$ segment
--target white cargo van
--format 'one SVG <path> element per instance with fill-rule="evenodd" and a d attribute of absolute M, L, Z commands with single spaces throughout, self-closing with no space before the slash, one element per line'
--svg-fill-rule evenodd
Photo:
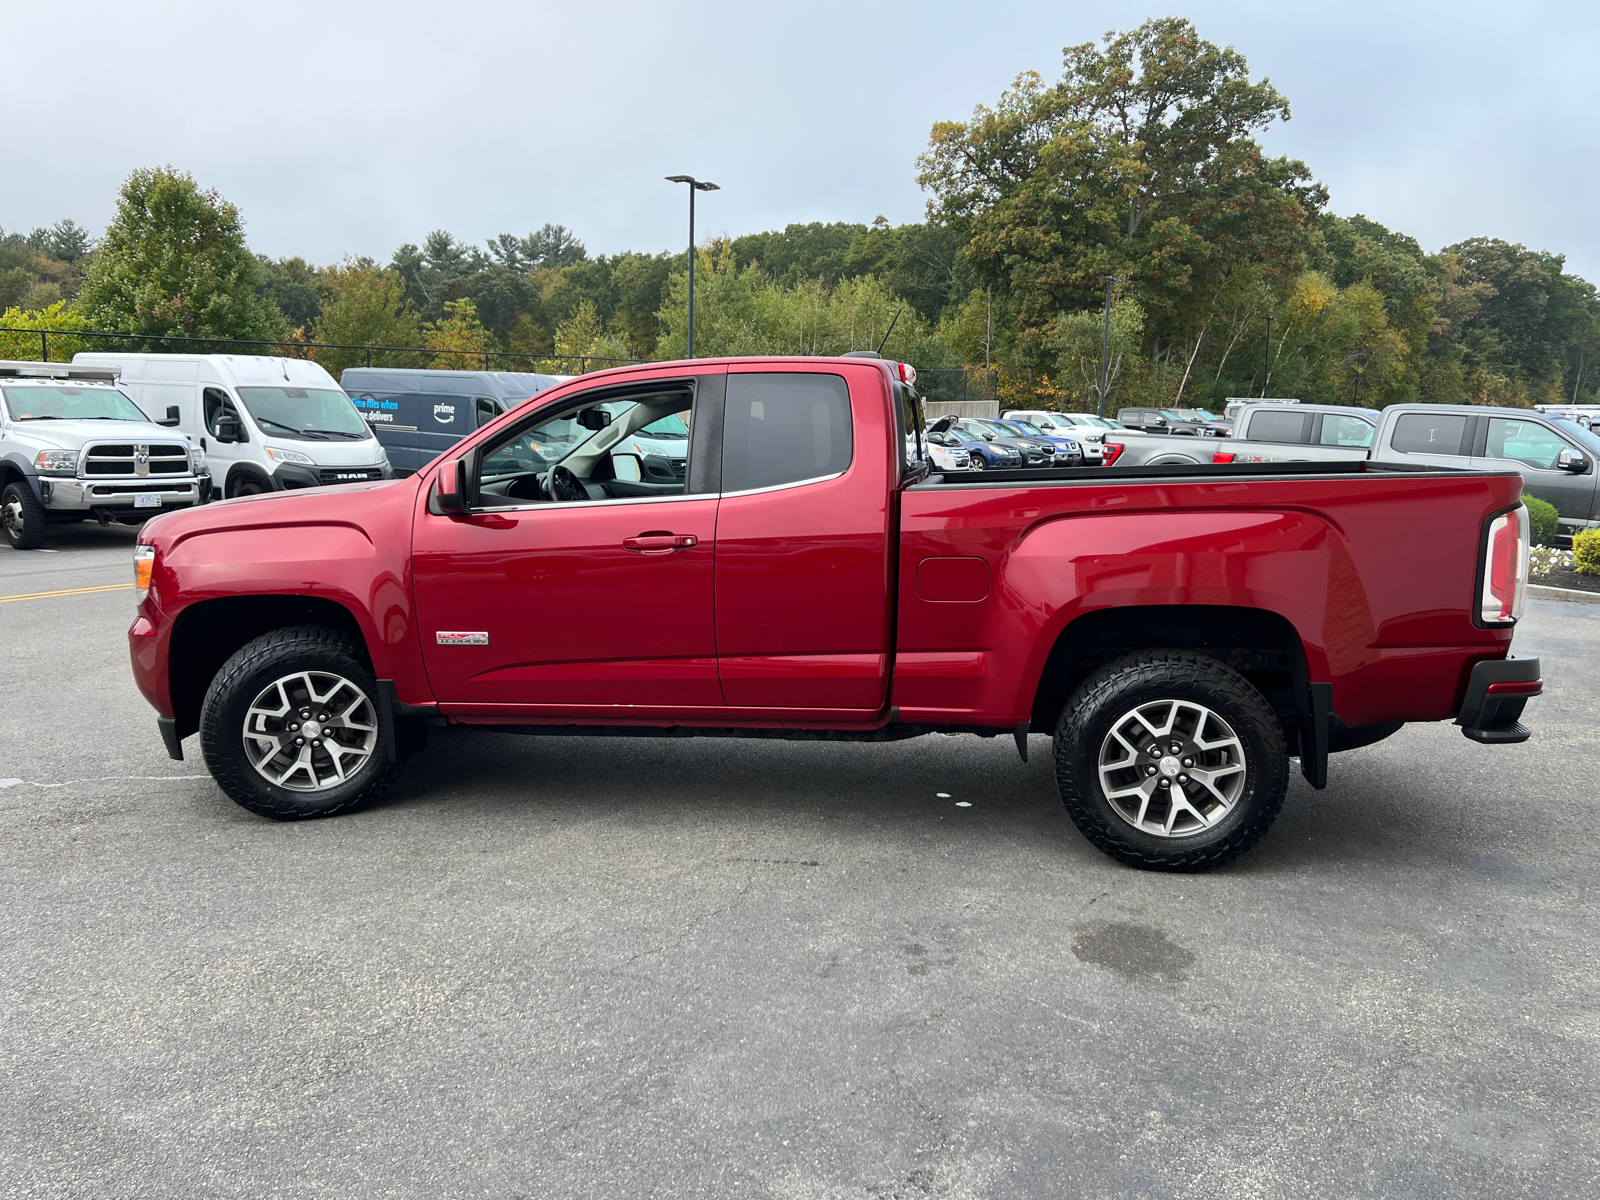
<path fill-rule="evenodd" d="M 118 369 L 122 388 L 151 420 L 191 435 L 205 452 L 216 497 L 227 498 L 278 490 L 363 482 L 394 477 L 385 452 L 345 392 L 320 364 L 300 359 L 242 355 L 200 355 L 85 352 L 75 355 L 73 364 Z"/>

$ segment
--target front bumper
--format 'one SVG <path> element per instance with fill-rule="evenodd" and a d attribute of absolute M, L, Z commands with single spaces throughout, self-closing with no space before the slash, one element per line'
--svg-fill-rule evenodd
<path fill-rule="evenodd" d="M 1473 666 L 1460 712 L 1455 721 L 1469 739 L 1486 744 L 1513 744 L 1528 740 L 1532 731 L 1519 721 L 1527 700 L 1542 694 L 1541 661 L 1536 657 L 1509 656 L 1503 659 L 1480 661 Z"/>
<path fill-rule="evenodd" d="M 125 480 L 118 479 L 42 478 L 38 480 L 40 500 L 48 512 L 96 512 L 104 510 L 118 516 L 129 515 L 151 516 L 161 511 L 189 507 L 204 501 L 202 481 L 194 475 L 176 478 Z M 159 502 L 154 507 L 138 507 L 138 497 L 153 497 Z"/>
<path fill-rule="evenodd" d="M 279 491 L 377 481 L 394 477 L 387 463 L 355 467 L 322 467 L 283 462 L 277 466 L 272 475 L 272 486 Z"/>

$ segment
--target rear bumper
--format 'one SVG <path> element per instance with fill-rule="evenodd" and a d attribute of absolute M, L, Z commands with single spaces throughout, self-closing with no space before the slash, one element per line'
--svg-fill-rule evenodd
<path fill-rule="evenodd" d="M 1532 732 L 1519 721 L 1527 700 L 1543 693 L 1540 660 L 1536 657 L 1509 656 L 1503 659 L 1480 661 L 1473 666 L 1460 712 L 1455 721 L 1466 737 L 1484 744 L 1511 744 L 1526 741 Z"/>

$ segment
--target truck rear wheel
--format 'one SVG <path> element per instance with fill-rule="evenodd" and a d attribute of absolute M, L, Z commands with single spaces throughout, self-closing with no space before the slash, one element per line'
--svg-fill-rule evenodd
<path fill-rule="evenodd" d="M 1266 700 L 1243 676 L 1208 656 L 1181 650 L 1149 650 L 1130 654 L 1105 665 L 1086 679 L 1064 709 L 1054 737 L 1058 785 L 1067 810 L 1084 835 L 1103 852 L 1129 865 L 1149 870 L 1194 871 L 1219 866 L 1247 850 L 1267 832 L 1281 808 L 1287 788 L 1288 754 L 1281 726 Z"/>
<path fill-rule="evenodd" d="M 343 814 L 380 797 L 398 769 L 384 740 L 376 685 L 358 642 L 347 634 L 319 626 L 295 626 L 270 632 L 240 648 L 224 665 L 210 684 L 201 711 L 200 732 L 206 766 L 227 795 L 246 808 L 271 819 L 294 820 Z"/>
<path fill-rule="evenodd" d="M 0 527 L 3 527 L 6 540 L 13 549 L 29 550 L 42 546 L 47 519 L 46 511 L 27 483 L 13 482 L 0 491 Z"/>

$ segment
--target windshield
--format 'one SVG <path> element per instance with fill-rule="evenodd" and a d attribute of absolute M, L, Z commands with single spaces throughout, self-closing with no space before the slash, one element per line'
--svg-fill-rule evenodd
<path fill-rule="evenodd" d="M 280 436 L 317 440 L 333 438 L 364 439 L 373 436 L 348 396 L 341 390 L 310 388 L 249 386 L 236 389 L 251 416 L 267 433 Z"/>
<path fill-rule="evenodd" d="M 1007 423 L 1028 435 L 1039 437 L 1046 436 L 1042 430 L 1038 427 L 1029 422 L 1018 420 L 1013 420 Z"/>
<path fill-rule="evenodd" d="M 3 389 L 11 416 L 18 421 L 52 419 L 146 421 L 147 417 L 128 397 L 117 389 L 105 387 L 35 386 L 12 386 Z"/>

